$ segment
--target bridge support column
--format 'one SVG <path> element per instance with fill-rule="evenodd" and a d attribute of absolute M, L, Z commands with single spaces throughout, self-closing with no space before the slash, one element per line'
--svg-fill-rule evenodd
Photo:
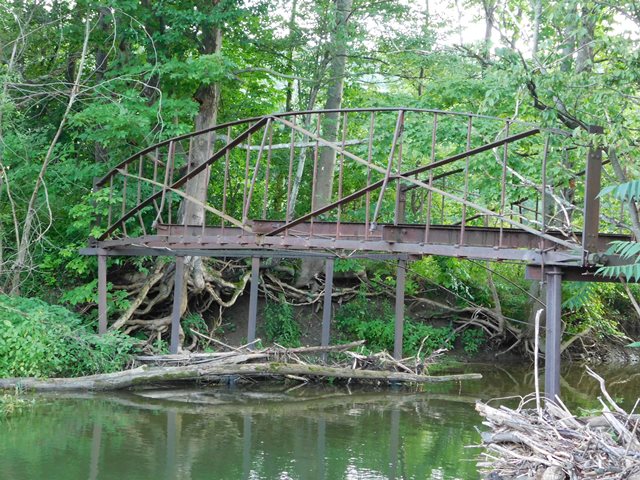
<path fill-rule="evenodd" d="M 584 264 L 589 264 L 588 254 L 598 252 L 599 223 L 600 219 L 600 202 L 599 195 L 601 188 L 602 164 L 602 149 L 596 146 L 591 146 L 588 151 L 585 174 L 584 211 L 584 222 L 582 240 L 583 249 L 585 253 Z M 588 131 L 592 134 L 604 134 L 603 128 L 599 126 L 589 126 Z"/>
<path fill-rule="evenodd" d="M 394 358 L 398 360 L 402 359 L 403 330 L 404 322 L 405 285 L 407 261 L 403 259 L 398 261 L 396 280 L 395 318 L 394 347 Z"/>
<path fill-rule="evenodd" d="M 177 354 L 179 347 L 179 336 L 181 312 L 184 290 L 184 257 L 177 256 L 175 260 L 174 288 L 173 301 L 173 306 L 171 318 L 171 326 L 170 349 L 170 354 Z"/>
<path fill-rule="evenodd" d="M 556 396 L 560 396 L 560 363 L 562 327 L 561 328 L 562 282 L 562 270 L 557 267 L 550 267 L 545 270 L 546 292 L 546 332 L 545 355 L 545 397 L 549 400 L 554 400 Z"/>
<path fill-rule="evenodd" d="M 332 313 L 332 296 L 333 284 L 334 262 L 334 258 L 327 258 L 325 266 L 325 289 L 323 303 L 323 317 L 322 321 L 321 344 L 323 346 L 328 346 L 330 339 L 330 328 Z M 326 352 L 323 356 L 323 359 L 326 360 Z"/>
<path fill-rule="evenodd" d="M 98 333 L 101 335 L 106 333 L 107 329 L 107 256 L 103 254 L 99 254 L 98 257 Z"/>
<path fill-rule="evenodd" d="M 250 288 L 249 311 L 247 333 L 247 342 L 249 343 L 253 342 L 256 338 L 257 310 L 258 294 L 260 259 L 259 257 L 252 257 L 251 270 L 251 283 Z M 254 345 L 252 344 L 247 347 L 251 350 L 254 350 Z"/>

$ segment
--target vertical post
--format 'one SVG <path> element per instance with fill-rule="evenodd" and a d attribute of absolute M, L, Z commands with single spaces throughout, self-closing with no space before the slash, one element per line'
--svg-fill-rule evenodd
<path fill-rule="evenodd" d="M 323 313 L 321 339 L 321 346 L 328 346 L 330 339 L 330 326 L 332 314 L 332 298 L 333 282 L 334 258 L 327 258 L 325 266 L 325 288 L 323 306 Z M 323 360 L 326 360 L 326 352 L 323 355 Z"/>
<path fill-rule="evenodd" d="M 582 244 L 585 255 L 597 251 L 597 244 L 599 232 L 600 208 L 600 204 L 598 196 L 601 188 L 602 160 L 602 151 L 598 146 L 589 148 L 587 157 L 584 201 L 584 222 Z M 590 126 L 588 131 L 592 134 L 603 134 L 603 128 L 599 126 Z"/>
<path fill-rule="evenodd" d="M 545 355 L 545 397 L 549 400 L 554 400 L 556 396 L 560 396 L 560 353 L 562 329 L 561 326 L 561 314 L 562 294 L 561 290 L 562 282 L 562 270 L 557 267 L 548 267 L 545 272 L 545 280 L 547 285 L 546 296 L 546 332 Z"/>
<path fill-rule="evenodd" d="M 106 333 L 107 329 L 107 264 L 106 262 L 107 256 L 103 254 L 99 254 L 98 257 L 98 333 L 101 335 Z"/>
<path fill-rule="evenodd" d="M 177 354 L 179 346 L 179 337 L 180 323 L 182 299 L 183 295 L 184 277 L 184 257 L 178 255 L 175 260 L 174 290 L 173 301 L 173 306 L 171 318 L 171 328 L 170 351 L 171 354 Z"/>
<path fill-rule="evenodd" d="M 394 225 L 402 224 L 406 222 L 406 190 L 404 186 L 400 185 L 397 190 L 397 196 L 396 201 L 394 221 Z M 400 180 L 397 181 L 400 182 Z"/>
<path fill-rule="evenodd" d="M 323 318 L 321 340 L 321 346 L 328 346 L 330 338 L 330 327 L 332 308 L 333 273 L 334 265 L 334 259 L 329 257 L 326 261 L 325 270 L 325 288 L 323 308 Z"/>
<path fill-rule="evenodd" d="M 397 361 L 402 359 L 403 329 L 404 319 L 405 282 L 406 274 L 406 268 L 407 262 L 404 258 L 398 261 L 396 284 L 395 322 L 394 343 L 394 357 Z"/>
<path fill-rule="evenodd" d="M 252 257 L 251 270 L 251 283 L 250 288 L 249 311 L 247 334 L 247 342 L 250 343 L 254 341 L 256 337 L 257 309 L 258 293 L 260 258 L 258 257 Z M 253 351 L 254 345 L 252 343 L 248 348 Z"/>

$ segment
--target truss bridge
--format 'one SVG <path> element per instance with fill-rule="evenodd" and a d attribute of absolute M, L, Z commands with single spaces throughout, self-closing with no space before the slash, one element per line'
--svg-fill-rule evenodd
<path fill-rule="evenodd" d="M 561 279 L 582 281 L 603 280 L 593 275 L 596 266 L 620 260 L 605 254 L 611 240 L 629 240 L 627 213 L 618 201 L 598 198 L 608 166 L 595 139 L 602 130 L 593 126 L 588 140 L 574 138 L 573 133 L 506 119 L 473 114 L 409 108 L 367 108 L 280 113 L 231 122 L 166 140 L 145 149 L 124 160 L 94 184 L 98 235 L 81 253 L 98 256 L 100 331 L 106 331 L 106 256 L 175 256 L 177 273 L 182 272 L 185 256 L 251 257 L 252 263 L 248 341 L 255 338 L 260 259 L 272 257 L 326 258 L 323 344 L 329 341 L 333 263 L 337 257 L 397 259 L 396 356 L 401 356 L 406 262 L 428 255 L 526 263 L 528 278 L 547 282 L 546 391 L 552 397 L 559 393 Z M 180 298 L 176 298 L 172 326 L 172 352 L 178 349 Z M 176 280 L 176 296 L 182 295 L 182 285 Z"/>

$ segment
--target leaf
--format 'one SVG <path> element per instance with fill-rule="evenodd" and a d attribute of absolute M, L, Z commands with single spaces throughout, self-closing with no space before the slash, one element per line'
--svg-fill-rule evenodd
<path fill-rule="evenodd" d="M 609 186 L 602 189 L 598 197 L 602 197 L 608 195 L 613 195 L 617 199 L 623 201 L 636 201 L 640 200 L 640 180 L 634 180 L 632 181 L 613 186 Z"/>
<path fill-rule="evenodd" d="M 626 347 L 635 348 L 640 348 L 640 341 L 639 341 L 626 345 Z"/>

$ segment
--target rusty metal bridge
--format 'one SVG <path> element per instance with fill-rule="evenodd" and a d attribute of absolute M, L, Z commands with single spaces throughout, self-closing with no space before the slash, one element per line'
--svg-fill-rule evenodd
<path fill-rule="evenodd" d="M 171 256 L 177 258 L 171 349 L 177 351 L 184 256 L 252 257 L 248 342 L 255 338 L 260 257 L 319 257 L 327 260 L 322 342 L 329 343 L 333 259 L 342 257 L 398 259 L 395 356 L 401 356 L 406 262 L 427 255 L 436 255 L 526 263 L 529 278 L 547 282 L 546 392 L 553 397 L 559 390 L 561 280 L 594 280 L 593 267 L 614 260 L 604 254 L 610 241 L 628 239 L 624 206 L 614 200 L 601 205 L 598 196 L 607 166 L 593 138 L 578 140 L 570 132 L 542 127 L 508 119 L 461 113 L 408 108 L 367 108 L 281 113 L 231 122 L 167 140 L 147 148 L 120 163 L 95 184 L 98 236 L 80 253 L 99 256 L 99 331 L 107 330 L 106 295 L 106 256 Z M 594 126 L 592 134 L 603 132 Z"/>

